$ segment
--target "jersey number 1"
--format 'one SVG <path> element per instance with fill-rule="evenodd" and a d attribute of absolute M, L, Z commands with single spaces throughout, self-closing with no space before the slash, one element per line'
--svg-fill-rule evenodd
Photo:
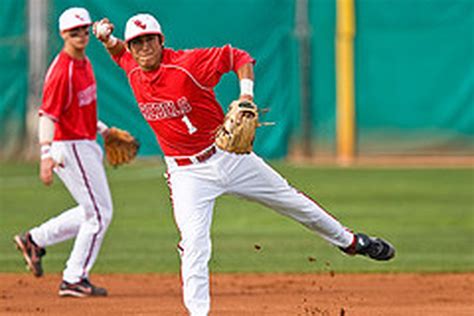
<path fill-rule="evenodd" d="M 198 129 L 194 126 L 192 124 L 188 117 L 185 114 L 182 119 L 182 120 L 185 124 L 188 129 L 188 133 L 191 134 L 195 133 L 197 130 Z"/>

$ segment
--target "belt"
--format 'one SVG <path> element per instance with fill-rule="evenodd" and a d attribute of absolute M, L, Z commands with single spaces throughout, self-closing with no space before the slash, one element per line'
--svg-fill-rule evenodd
<path fill-rule="evenodd" d="M 212 147 L 200 154 L 187 158 L 173 158 L 173 159 L 178 166 L 183 166 L 190 165 L 196 163 L 201 163 L 207 160 L 211 157 L 216 153 L 216 148 L 217 147 L 213 146 Z"/>

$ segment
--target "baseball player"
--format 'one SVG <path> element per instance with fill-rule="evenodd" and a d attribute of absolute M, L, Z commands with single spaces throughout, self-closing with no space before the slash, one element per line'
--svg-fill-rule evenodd
<path fill-rule="evenodd" d="M 165 37 L 157 20 L 151 14 L 139 14 L 130 18 L 126 24 L 124 42 L 111 35 L 115 26 L 106 18 L 94 24 L 94 32 L 97 38 L 102 41 L 116 63 L 125 71 L 141 112 L 153 130 L 164 153 L 167 166 L 167 178 L 170 190 L 176 223 L 181 236 L 178 248 L 180 252 L 184 302 L 191 316 L 207 315 L 210 309 L 208 262 L 211 256 L 211 244 L 210 231 L 215 200 L 222 194 L 231 194 L 259 202 L 299 222 L 348 254 L 360 254 L 376 260 L 390 260 L 396 252 L 391 245 L 382 239 L 370 237 L 364 234 L 354 234 L 343 226 L 312 199 L 297 190 L 253 152 L 238 154 L 222 150 L 214 141 L 215 132 L 223 123 L 224 113 L 216 98 L 213 90 L 224 73 L 234 71 L 240 82 L 240 106 L 247 107 L 253 99 L 254 76 L 253 71 L 254 59 L 245 51 L 226 45 L 222 47 L 177 51 L 164 47 Z"/>
<path fill-rule="evenodd" d="M 96 83 L 91 63 L 84 52 L 89 41 L 89 32 L 91 21 L 88 11 L 82 8 L 70 8 L 62 13 L 59 19 L 59 30 L 64 42 L 63 50 L 58 54 L 50 66 L 45 79 L 42 104 L 39 111 L 39 140 L 41 148 L 40 178 L 45 185 L 50 185 L 53 180 L 53 170 L 60 178 L 78 204 L 74 207 L 23 234 L 16 235 L 13 240 L 23 255 L 28 267 L 36 277 L 40 277 L 43 273 L 41 258 L 46 254 L 45 247 L 67 240 L 75 238 L 74 245 L 65 269 L 59 291 L 60 296 L 86 297 L 91 296 L 107 296 L 106 289 L 92 285 L 89 280 L 89 273 L 95 262 L 106 231 L 112 217 L 112 201 L 102 161 L 103 153 L 96 141 L 97 132 L 107 134 L 107 126 L 97 119 L 97 110 Z"/>

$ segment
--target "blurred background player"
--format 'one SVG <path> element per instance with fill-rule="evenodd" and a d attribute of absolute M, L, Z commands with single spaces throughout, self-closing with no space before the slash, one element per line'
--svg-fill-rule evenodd
<path fill-rule="evenodd" d="M 180 252 L 184 302 L 191 316 L 207 315 L 210 308 L 208 265 L 211 255 L 211 244 L 210 231 L 215 200 L 220 195 L 228 193 L 259 202 L 297 221 L 347 253 L 364 255 L 376 260 L 389 260 L 395 256 L 395 250 L 387 241 L 362 234 L 353 234 L 311 199 L 291 186 L 265 162 L 253 152 L 240 155 L 221 150 L 214 143 L 215 132 L 223 122 L 224 113 L 216 98 L 213 90 L 224 73 L 234 71 L 240 81 L 240 100 L 253 100 L 254 60 L 247 52 L 230 46 L 176 51 L 164 47 L 165 39 L 158 21 L 150 14 L 139 14 L 130 18 L 125 27 L 125 43 L 111 35 L 114 27 L 107 18 L 94 24 L 94 33 L 104 44 L 115 61 L 126 73 L 141 112 L 152 128 L 164 153 L 168 170 L 167 176 L 171 194 L 175 218 L 181 237 L 178 248 Z"/>
<path fill-rule="evenodd" d="M 41 257 L 45 255 L 45 247 L 74 238 L 75 242 L 63 274 L 63 280 L 60 286 L 59 295 L 79 297 L 108 295 L 104 288 L 93 286 L 89 280 L 89 273 L 95 262 L 105 234 L 112 217 L 112 202 L 110 192 L 103 165 L 103 153 L 96 141 L 97 131 L 105 135 L 108 127 L 97 119 L 97 108 L 96 83 L 91 63 L 85 53 L 89 40 L 89 32 L 91 21 L 88 11 L 82 8 L 71 8 L 64 11 L 59 19 L 59 30 L 64 43 L 63 49 L 52 62 L 46 75 L 43 92 L 43 101 L 39 111 L 39 140 L 41 147 L 40 178 L 46 186 L 53 182 L 53 169 L 79 205 L 68 210 L 37 227 L 30 229 L 26 234 L 16 235 L 14 241 L 21 252 L 30 270 L 35 276 L 40 277 L 43 273 Z"/>

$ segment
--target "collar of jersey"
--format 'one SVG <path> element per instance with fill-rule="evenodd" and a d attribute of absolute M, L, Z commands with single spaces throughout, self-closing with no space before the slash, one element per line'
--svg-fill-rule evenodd
<path fill-rule="evenodd" d="M 159 76 L 162 70 L 162 68 L 160 65 L 157 69 L 150 71 L 144 71 L 140 69 L 141 76 L 144 81 L 148 82 L 152 82 L 156 80 Z"/>

